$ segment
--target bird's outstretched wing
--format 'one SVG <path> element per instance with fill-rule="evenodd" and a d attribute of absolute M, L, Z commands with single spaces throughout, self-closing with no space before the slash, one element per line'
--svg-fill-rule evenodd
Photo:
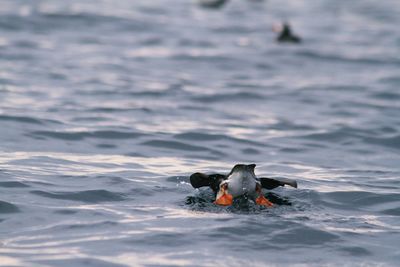
<path fill-rule="evenodd" d="M 194 173 L 190 176 L 190 180 L 191 184 L 194 188 L 198 188 L 206 186 L 210 187 L 215 193 L 219 190 L 219 186 L 221 182 L 227 179 L 227 175 L 219 174 L 207 174 L 196 172 L 198 173 Z"/>
<path fill-rule="evenodd" d="M 258 178 L 263 188 L 269 189 L 273 189 L 277 187 L 282 186 L 289 185 L 295 188 L 297 188 L 297 181 L 293 180 L 294 179 L 282 178 L 269 178 L 261 177 L 263 178 Z"/>

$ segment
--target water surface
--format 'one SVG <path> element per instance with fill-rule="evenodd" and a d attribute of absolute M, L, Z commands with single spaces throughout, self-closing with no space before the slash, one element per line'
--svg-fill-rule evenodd
<path fill-rule="evenodd" d="M 283 266 L 291 265 L 306 266 L 397 266 L 400 259 L 400 170 L 400 75 L 399 1 L 370 1 L 230 1 L 218 10 L 202 8 L 193 1 L 165 0 L 141 1 L 49 1 L 4 0 L 0 6 L 0 258 L 2 266 Z M 270 209 L 253 206 L 223 208 L 212 205 L 213 195 L 209 189 L 194 190 L 188 182 L 189 175 L 197 171 L 226 173 L 235 163 L 257 163 L 256 173 L 261 176 L 293 178 L 299 182 L 299 189 L 282 188 L 266 193 L 277 205 Z M 288 19 L 305 42 L 298 46 L 277 44 L 270 25 Z"/>

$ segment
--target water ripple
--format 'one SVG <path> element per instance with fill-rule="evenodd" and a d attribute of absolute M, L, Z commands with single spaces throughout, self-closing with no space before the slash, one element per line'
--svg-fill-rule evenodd
<path fill-rule="evenodd" d="M 156 140 L 152 140 L 142 143 L 143 145 L 156 147 L 163 148 L 178 150 L 193 151 L 214 151 L 205 147 L 197 146 L 176 141 Z"/>
<path fill-rule="evenodd" d="M 22 182 L 12 181 L 6 181 L 4 182 L 0 182 L 0 187 L 11 188 L 23 188 L 28 187 L 30 186 Z"/>
<path fill-rule="evenodd" d="M 14 213 L 19 212 L 19 208 L 15 205 L 5 201 L 0 201 L 0 214 L 3 213 Z"/>
<path fill-rule="evenodd" d="M 30 193 L 44 197 L 48 198 L 66 200 L 79 201 L 89 203 L 96 203 L 114 201 L 122 201 L 126 199 L 124 195 L 120 193 L 111 192 L 107 190 L 90 190 L 75 192 L 56 192 L 54 193 L 45 191 L 35 190 L 30 192 Z"/>
<path fill-rule="evenodd" d="M 396 149 L 400 149 L 400 135 L 395 135 L 397 136 L 389 137 L 380 137 L 382 138 L 376 137 L 365 137 L 364 140 L 367 143 L 375 144 L 377 145 L 386 146 L 390 148 Z"/>
<path fill-rule="evenodd" d="M 193 97 L 193 100 L 200 102 L 206 103 L 221 102 L 241 101 L 248 100 L 261 100 L 265 97 L 257 93 L 241 92 L 240 92 L 232 94 L 231 93 L 223 94 L 216 94 L 204 96 L 197 96 Z"/>
<path fill-rule="evenodd" d="M 23 116 L 14 116 L 0 115 L 0 121 L 13 121 L 17 122 L 26 123 L 42 125 L 44 123 L 40 120 L 35 118 Z"/>
<path fill-rule="evenodd" d="M 49 137 L 54 139 L 69 140 L 73 140 L 77 141 L 82 140 L 86 138 L 112 139 L 135 139 L 143 135 L 143 134 L 135 132 L 124 132 L 108 130 L 108 131 L 104 130 L 95 131 L 89 132 L 90 131 L 74 132 L 70 132 L 48 131 L 34 131 L 28 134 L 29 136 L 34 137 Z"/>

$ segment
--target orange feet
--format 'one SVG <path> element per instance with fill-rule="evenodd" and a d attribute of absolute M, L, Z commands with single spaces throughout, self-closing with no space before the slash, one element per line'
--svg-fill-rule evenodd
<path fill-rule="evenodd" d="M 233 201 L 233 197 L 232 195 L 228 193 L 228 186 L 225 182 L 220 185 L 220 189 L 216 197 L 216 199 L 214 203 L 219 205 L 226 206 L 232 205 Z"/>
<path fill-rule="evenodd" d="M 233 201 L 233 197 L 232 195 L 225 192 L 218 198 L 217 198 L 215 202 L 214 203 L 219 205 L 226 206 L 232 205 Z"/>
<path fill-rule="evenodd" d="M 256 200 L 256 204 L 268 207 L 272 207 L 273 205 L 273 203 L 272 203 L 268 200 L 262 195 L 260 195 Z"/>

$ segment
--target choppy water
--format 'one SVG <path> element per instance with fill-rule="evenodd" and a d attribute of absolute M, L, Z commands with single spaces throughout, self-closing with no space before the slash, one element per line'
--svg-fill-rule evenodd
<path fill-rule="evenodd" d="M 398 0 L 372 1 L 258 1 L 232 0 L 223 8 L 216 10 L 201 8 L 193 1 L 174 0 L 66 1 L 1 0 L 0 12 L 0 266 L 237 266 L 294 265 L 397 266 L 400 261 L 400 91 L 400 16 L 400 4 Z M 227 172 L 235 163 L 254 163 L 258 165 L 255 173 L 266 176 L 298 179 L 299 189 L 283 188 L 274 190 L 266 196 L 280 203 L 270 210 L 253 206 L 222 208 L 213 204 L 210 190 L 194 190 L 188 183 L 188 176 L 195 171 Z M 270 25 L 287 18 L 305 41 L 301 46 L 277 45 Z"/>

